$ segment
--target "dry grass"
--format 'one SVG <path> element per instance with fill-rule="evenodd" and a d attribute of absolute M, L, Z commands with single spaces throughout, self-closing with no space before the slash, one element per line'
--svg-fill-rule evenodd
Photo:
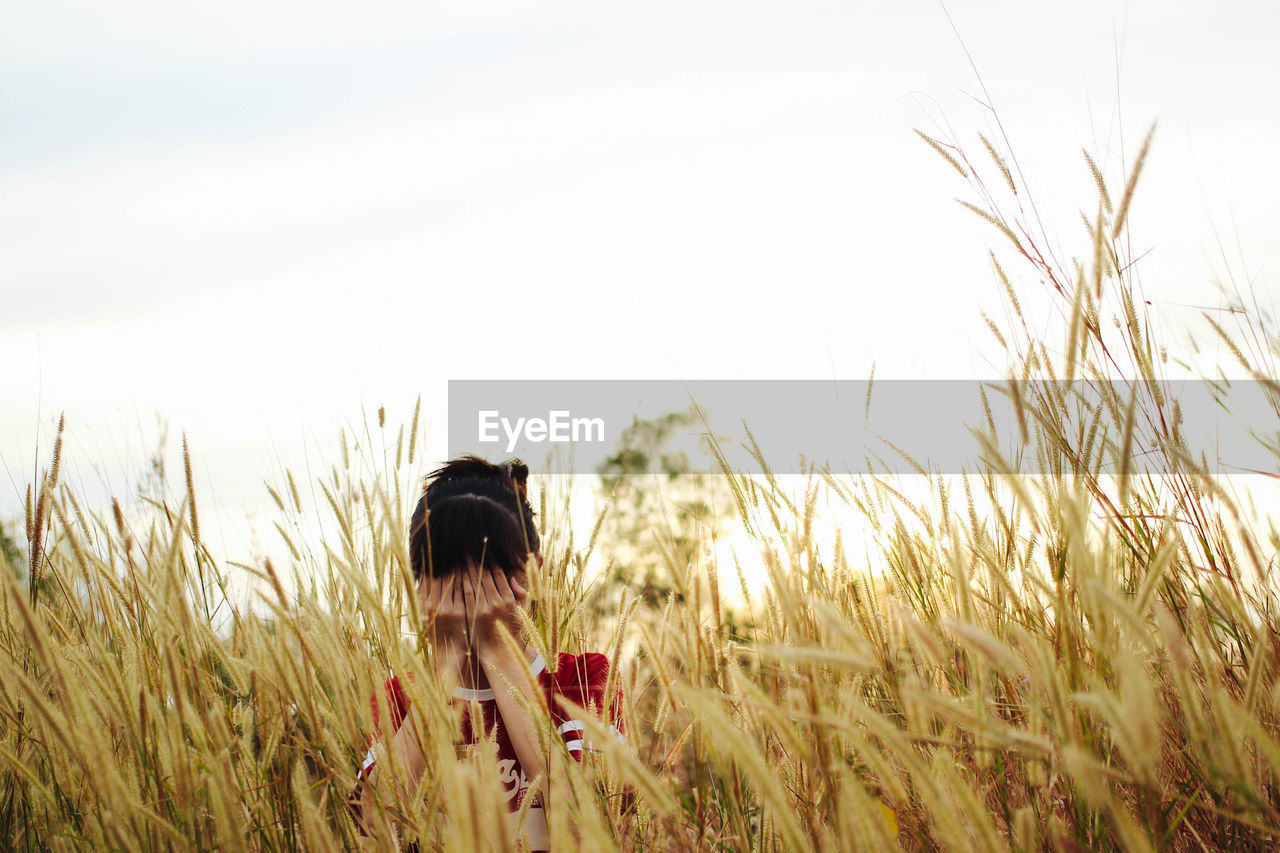
<path fill-rule="evenodd" d="M 654 849 L 1265 850 L 1280 836 L 1280 696 L 1276 594 L 1270 571 L 1280 539 L 1247 523 L 1238 504 L 1184 449 L 1161 355 L 1135 297 L 1123 228 L 1143 159 L 1113 188 L 1091 158 L 1084 173 L 1099 189 L 1082 263 L 1059 265 L 1045 252 L 1016 176 L 986 138 L 980 164 L 951 142 L 929 140 L 978 193 L 973 206 L 1058 301 L 1063 349 L 1033 335 L 1016 296 L 1020 278 L 997 263 L 1013 322 L 993 329 L 1007 349 L 1012 380 L 1144 378 L 1132 396 L 1089 403 L 1064 383 L 1008 383 L 1025 428 L 1024 452 L 1052 474 L 1027 477 L 988 440 L 983 463 L 964 483 L 932 477 L 929 499 L 908 504 L 887 481 L 813 476 L 808 499 L 792 499 L 765 477 L 726 477 L 772 572 L 769 588 L 728 618 L 718 586 L 735 568 L 701 561 L 671 568 L 687 593 L 646 614 L 626 595 L 615 635 L 584 620 L 586 554 L 573 551 L 563 530 L 546 530 L 553 551 L 534 588 L 544 605 L 528 626 L 541 649 L 617 648 L 621 633 L 636 641 L 616 671 L 631 730 L 628 748 L 604 736 L 594 778 L 570 773 L 565 755 L 552 752 L 550 766 L 571 783 L 552 807 L 552 829 L 589 849 Z M 318 547 L 300 533 L 303 504 L 293 477 L 273 492 L 291 557 L 292 593 L 274 566 L 219 565 L 200 544 L 190 474 L 172 498 L 98 514 L 79 506 L 53 466 L 30 494 L 27 566 L 5 570 L 0 635 L 0 845 L 8 849 L 340 849 L 358 844 L 344 805 L 372 723 L 367 699 L 389 672 L 423 671 L 429 650 L 402 634 L 401 612 L 413 619 L 404 536 L 417 418 L 384 470 L 370 469 L 344 447 L 343 463 L 317 485 L 333 531 Z M 429 765 L 419 797 L 384 805 L 429 846 L 465 850 L 506 845 L 491 761 L 457 759 L 449 733 L 450 711 L 438 686 L 423 678 L 412 683 Z M 827 488 L 872 518 L 889 573 L 877 576 L 816 544 L 815 493 Z M 1260 377 L 1272 375 L 1261 319 L 1238 313 L 1239 359 Z M 246 571 L 261 576 L 270 616 L 235 609 L 225 593 L 230 576 Z M 1137 452 L 1159 454 L 1170 476 L 1145 475 L 1131 462 Z"/>

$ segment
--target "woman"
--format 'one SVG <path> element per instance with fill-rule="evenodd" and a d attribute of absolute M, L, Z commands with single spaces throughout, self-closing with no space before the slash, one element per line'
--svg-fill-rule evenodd
<path fill-rule="evenodd" d="M 532 795 L 524 827 L 533 850 L 551 849 L 541 799 L 546 794 L 547 761 L 538 744 L 538 723 L 524 709 L 540 690 L 556 730 L 570 755 L 581 761 L 584 725 L 573 708 L 604 709 L 609 660 L 602 654 L 560 655 L 553 672 L 531 647 L 521 648 L 507 638 L 519 638 L 518 609 L 526 604 L 529 585 L 525 567 L 531 555 L 542 566 L 541 544 L 525 489 L 529 469 L 517 459 L 497 466 L 473 455 L 456 459 L 431 474 L 411 520 L 409 538 L 411 562 L 423 618 L 432 636 L 436 679 L 456 683 L 454 702 L 465 703 L 459 735 L 462 744 L 475 744 L 487 731 L 495 732 L 499 774 L 508 811 L 515 814 Z M 352 813 L 362 833 L 374 822 L 376 794 L 388 795 L 379 765 L 392 750 L 414 785 L 423 776 L 425 761 L 419 749 L 414 715 L 397 676 L 385 683 L 393 736 L 388 744 L 375 743 L 361 768 L 352 801 Z M 622 738 L 620 702 L 616 696 L 607 711 L 613 733 Z M 471 719 L 474 706 L 479 706 L 480 719 Z"/>

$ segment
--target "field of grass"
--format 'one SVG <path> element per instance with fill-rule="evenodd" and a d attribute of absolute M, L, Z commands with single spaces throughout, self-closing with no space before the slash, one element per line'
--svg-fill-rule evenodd
<path fill-rule="evenodd" d="M 603 737 L 586 775 L 549 746 L 549 768 L 568 783 L 547 807 L 561 849 L 786 850 L 1272 850 L 1280 836 L 1280 641 L 1273 567 L 1280 539 L 1270 522 L 1249 519 L 1236 498 L 1184 448 L 1175 403 L 1162 391 L 1172 355 L 1153 336 L 1133 279 L 1125 222 L 1147 147 L 1113 183 L 1085 156 L 1098 191 L 1079 261 L 1060 264 L 1050 256 L 1015 169 L 983 138 L 975 156 L 947 141 L 927 140 L 969 183 L 974 212 L 993 226 L 995 275 L 1005 284 L 1009 322 L 990 326 L 1008 354 L 1008 377 L 1052 381 L 1007 386 L 1025 425 L 1025 455 L 1051 474 L 1026 476 L 990 442 L 966 481 L 930 476 L 928 499 L 907 501 L 888 478 L 839 478 L 817 471 L 799 501 L 766 476 L 721 478 L 770 571 L 770 582 L 728 612 L 722 591 L 742 584 L 736 567 L 701 557 L 667 568 L 673 594 L 657 604 L 626 588 L 611 619 L 593 619 L 585 531 L 545 530 L 549 558 L 535 579 L 529 637 L 544 652 L 598 648 L 611 653 L 630 731 L 627 745 Z M 404 533 L 415 493 L 417 423 L 399 432 L 393 461 L 374 467 L 345 453 L 327 478 L 303 490 L 322 498 L 311 508 L 291 476 L 273 488 L 290 565 L 217 563 L 203 545 L 191 479 L 157 501 L 85 507 L 59 478 L 60 449 L 29 494 L 24 555 L 0 574 L 0 847 L 7 849 L 339 850 L 361 844 L 345 807 L 372 725 L 369 697 L 388 674 L 424 669 Z M 427 678 L 411 685 L 429 766 L 419 796 L 384 804 L 410 835 L 442 850 L 509 849 L 492 761 L 456 757 L 444 694 Z M 872 521 L 886 573 L 873 573 L 853 558 L 866 544 L 819 548 L 815 505 L 820 491 L 848 502 Z M 1269 379 L 1275 338 L 1244 305 L 1213 321 L 1241 374 Z M 1077 398 L 1067 380 L 1146 379 L 1130 397 Z M 225 593 L 229 577 L 246 572 L 264 584 L 266 609 L 239 609 Z M 1046 317 L 1024 318 L 1019 293 L 1045 287 L 1061 320 L 1045 340 Z M 331 533 L 317 546 L 300 534 L 301 517 L 314 509 L 328 514 Z M 1162 477 L 1133 465 L 1136 454 L 1161 459 Z M 385 837 L 363 841 L 372 849 L 398 849 Z"/>

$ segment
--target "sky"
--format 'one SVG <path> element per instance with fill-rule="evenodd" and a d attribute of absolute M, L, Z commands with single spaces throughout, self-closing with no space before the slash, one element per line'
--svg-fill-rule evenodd
<path fill-rule="evenodd" d="M 195 5 L 142 0 L 103 2 L 8 3 L 0 53 L 0 517 L 19 518 L 26 486 L 47 462 L 58 415 L 67 413 L 67 469 L 96 500 L 131 492 L 166 423 L 171 465 L 185 432 L 200 486 L 217 510 L 225 555 L 248 550 L 253 519 L 267 504 L 263 480 L 335 457 L 340 427 L 357 431 L 380 405 L 399 424 L 422 398 L 428 459 L 444 457 L 444 396 L 448 379 L 819 379 L 896 378 L 993 378 L 1002 374 L 979 311 L 999 312 L 1000 295 L 986 255 L 999 236 L 954 202 L 973 193 L 912 131 L 952 137 L 979 151 L 978 132 L 1009 143 L 1064 257 L 1086 245 L 1077 210 L 1094 208 L 1082 147 L 1118 182 L 1153 121 L 1158 128 L 1130 222 L 1152 320 L 1176 342 L 1201 308 L 1225 305 L 1214 281 L 1249 282 L 1264 308 L 1274 300 L 1280 239 L 1280 162 L 1271 153 L 1280 134 L 1280 7 L 1264 2 L 744 2 L 305 3 L 270 0 Z M 1035 310 L 1034 280 L 1023 295 Z"/>

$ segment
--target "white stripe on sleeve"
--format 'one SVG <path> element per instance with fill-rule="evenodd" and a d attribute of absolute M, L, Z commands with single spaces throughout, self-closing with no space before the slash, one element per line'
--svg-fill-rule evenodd
<path fill-rule="evenodd" d="M 377 744 L 369 750 L 357 776 L 357 780 L 366 778 L 368 773 L 376 762 L 378 756 L 379 746 Z"/>

